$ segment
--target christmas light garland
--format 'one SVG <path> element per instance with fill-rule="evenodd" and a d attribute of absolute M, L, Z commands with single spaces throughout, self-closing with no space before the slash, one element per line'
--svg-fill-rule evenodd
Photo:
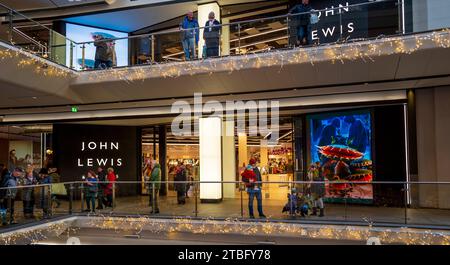
<path fill-rule="evenodd" d="M 77 76 L 77 73 L 69 69 L 66 69 L 63 67 L 56 66 L 45 58 L 42 58 L 34 54 L 24 50 L 17 48 L 12 49 L 0 49 L 0 60 L 15 59 L 15 58 L 19 59 L 17 63 L 17 67 L 22 69 L 27 67 L 29 68 L 33 68 L 34 72 L 41 75 L 51 77 L 64 78 L 69 77 L 73 77 Z"/>
<path fill-rule="evenodd" d="M 308 63 L 314 66 L 316 62 L 329 61 L 334 64 L 339 63 L 343 64 L 347 61 L 352 61 L 361 60 L 364 62 L 373 62 L 375 57 L 383 55 L 408 54 L 412 54 L 421 49 L 430 48 L 450 48 L 450 29 L 445 29 L 440 31 L 407 36 L 389 37 L 372 40 L 368 40 L 362 39 L 305 48 L 300 47 L 287 50 L 278 50 L 260 53 L 242 55 L 208 59 L 204 60 L 168 63 L 158 63 L 151 65 L 129 67 L 95 71 L 90 71 L 82 73 L 81 79 L 88 82 L 97 81 L 101 81 L 122 80 L 128 83 L 135 81 L 143 81 L 148 78 L 176 78 L 184 75 L 211 74 L 215 72 L 226 72 L 231 73 L 242 69 L 270 67 L 279 67 L 280 73 L 285 65 L 301 64 Z"/>
<path fill-rule="evenodd" d="M 329 225 L 319 225 L 268 221 L 262 222 L 256 222 L 249 220 L 232 219 L 216 220 L 212 218 L 198 219 L 181 218 L 169 219 L 156 219 L 149 216 L 126 217 L 100 216 L 77 217 L 82 218 L 75 228 L 75 222 L 65 222 L 53 223 L 37 229 L 30 229 L 24 232 L 20 231 L 6 235 L 0 234 L 0 245 L 20 244 L 24 242 L 37 243 L 51 236 L 55 236 L 59 238 L 75 236 L 81 228 L 93 228 L 137 235 L 141 234 L 144 230 L 154 234 L 166 233 L 219 234 L 228 234 L 250 236 L 283 236 L 306 239 L 365 241 L 373 237 L 378 238 L 382 244 L 430 245 L 450 245 L 450 233 L 441 231 L 406 228 L 389 228 L 375 227 L 369 222 L 367 226 Z M 87 218 L 87 222 L 82 222 L 83 218 Z"/>

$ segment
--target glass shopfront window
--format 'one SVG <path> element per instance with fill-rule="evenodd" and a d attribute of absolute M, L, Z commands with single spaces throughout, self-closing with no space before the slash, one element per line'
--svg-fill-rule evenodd
<path fill-rule="evenodd" d="M 10 171 L 17 167 L 26 168 L 30 165 L 35 169 L 46 167 L 52 163 L 53 157 L 52 143 L 51 139 L 52 125 L 14 125 L 12 126 L 0 126 L 0 163 L 4 165 Z"/>

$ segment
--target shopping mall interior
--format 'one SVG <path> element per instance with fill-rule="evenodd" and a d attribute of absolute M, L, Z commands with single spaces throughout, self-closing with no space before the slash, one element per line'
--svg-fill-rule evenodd
<path fill-rule="evenodd" d="M 11 212 L 11 197 L 0 204 L 17 224 L 0 226 L 0 234 L 48 220 L 47 207 L 37 204 L 50 195 L 51 218 L 79 218 L 77 225 L 88 226 L 83 218 L 102 217 L 213 220 L 228 222 L 232 220 L 261 222 L 284 221 L 299 224 L 320 224 L 446 229 L 450 228 L 450 167 L 449 110 L 450 90 L 450 21 L 444 10 L 450 10 L 448 1 L 387 0 L 383 1 L 337 0 L 310 1 L 307 25 L 300 25 L 304 18 L 291 12 L 299 0 L 137 1 L 91 0 L 83 1 L 44 0 L 28 1 L 0 0 L 0 164 L 13 173 L 19 168 L 40 179 L 44 169 L 57 170 L 62 187 L 34 182 L 35 218 L 24 218 L 26 187 L 20 187 L 12 202 L 16 210 Z M 112 168 L 116 176 L 111 189 L 111 207 L 87 213 L 89 170 L 97 171 L 99 167 L 107 171 Z M 259 190 L 264 211 L 254 216 L 247 205 L 253 186 L 244 183 L 243 175 L 250 166 L 252 172 L 257 169 L 261 175 Z M 184 29 L 191 13 L 199 25 L 193 27 L 192 48 L 186 41 L 190 29 Z M 289 211 L 293 195 L 313 212 Z M 213 31 L 211 11 L 219 23 L 212 56 L 211 41 L 206 36 Z M 160 181 L 150 181 L 155 163 L 160 163 Z M 180 192 L 179 168 L 185 168 L 187 177 Z M 99 59 L 99 52 L 103 46 L 108 52 L 108 60 Z M 316 197 L 315 182 L 320 181 L 323 195 Z"/>

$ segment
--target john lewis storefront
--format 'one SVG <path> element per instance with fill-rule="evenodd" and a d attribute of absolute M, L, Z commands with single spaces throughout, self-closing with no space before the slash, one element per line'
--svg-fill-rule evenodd
<path fill-rule="evenodd" d="M 407 181 L 407 175 L 405 125 L 405 104 L 396 104 L 347 110 L 341 110 L 286 116 L 280 117 L 280 129 L 278 145 L 267 144 L 267 135 L 252 136 L 236 132 L 234 136 L 219 137 L 220 145 L 217 150 L 217 160 L 220 166 L 211 181 L 235 181 L 240 179 L 240 173 L 251 158 L 256 159 L 263 174 L 263 181 L 275 181 L 286 182 L 307 180 L 309 165 L 318 162 L 323 169 L 325 180 L 360 181 Z M 54 124 L 53 129 L 53 162 L 60 170 L 64 181 L 78 181 L 90 169 L 114 167 L 120 181 L 142 181 L 144 167 L 150 160 L 157 159 L 162 165 L 162 181 L 170 181 L 166 185 L 162 185 L 161 195 L 173 196 L 173 183 L 176 166 L 182 162 L 188 167 L 192 180 L 206 181 L 202 176 L 202 143 L 199 137 L 194 136 L 186 137 L 173 135 L 170 124 L 161 124 L 145 126 L 115 126 L 64 124 Z M 344 197 L 350 203 L 403 205 L 404 198 L 401 185 L 350 185 L 327 187 L 328 202 L 341 202 Z M 265 197 L 284 201 L 289 190 L 289 185 L 267 185 Z M 210 195 L 218 201 L 236 196 L 237 186 L 226 184 L 217 190 L 218 194 Z M 148 194 L 146 185 L 129 186 L 120 190 L 120 195 Z M 206 158 L 210 159 L 211 155 L 207 154 Z M 213 146 L 208 142 L 209 149 Z"/>

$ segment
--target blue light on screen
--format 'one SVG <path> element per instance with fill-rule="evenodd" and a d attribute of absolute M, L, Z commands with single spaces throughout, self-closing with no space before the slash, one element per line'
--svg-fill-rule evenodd
<path fill-rule="evenodd" d="M 78 43 L 82 42 L 93 41 L 92 33 L 101 34 L 108 38 L 118 38 L 127 37 L 128 33 L 121 32 L 117 31 L 100 29 L 95 27 L 91 27 L 78 25 L 69 23 L 66 23 L 66 37 L 71 40 Z M 128 64 L 129 51 L 128 48 L 128 40 L 119 40 L 115 42 L 115 48 L 117 59 L 117 66 L 127 66 Z M 92 44 L 87 44 L 85 50 L 85 63 L 87 68 L 93 68 L 95 59 L 95 55 L 96 47 Z M 79 45 L 73 48 L 74 52 L 73 57 L 73 65 L 75 69 L 81 69 L 82 53 L 82 47 Z M 66 65 L 70 67 L 70 49 L 68 48 L 66 51 Z M 70 47 L 69 42 L 67 46 Z"/>

